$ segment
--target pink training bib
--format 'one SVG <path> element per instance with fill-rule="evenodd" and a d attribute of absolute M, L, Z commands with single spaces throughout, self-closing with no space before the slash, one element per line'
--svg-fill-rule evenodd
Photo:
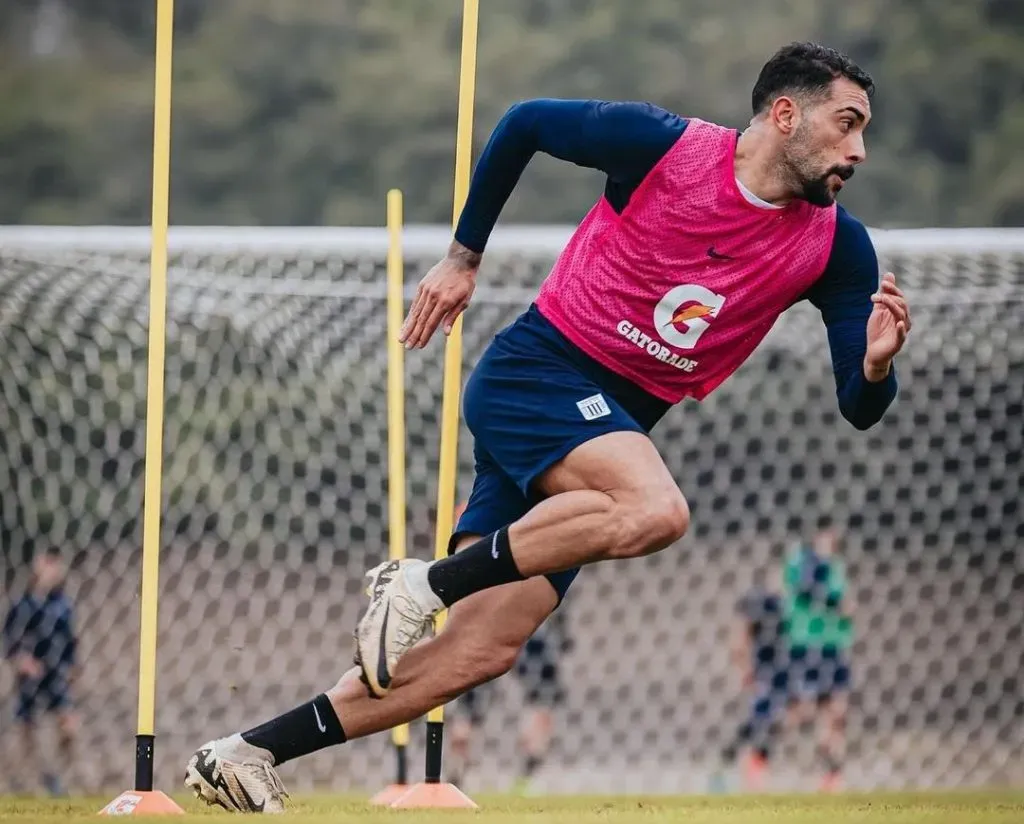
<path fill-rule="evenodd" d="M 675 404 L 685 397 L 702 399 L 734 372 L 759 344 L 779 316 L 822 275 L 830 254 L 836 222 L 836 207 L 822 208 L 797 199 L 782 209 L 768 209 L 751 204 L 739 190 L 733 173 L 737 131 L 692 118 L 682 136 L 641 183 L 620 216 L 603 197 L 582 221 L 542 286 L 537 302 L 539 311 L 560 331 L 589 356 L 659 398 Z"/>

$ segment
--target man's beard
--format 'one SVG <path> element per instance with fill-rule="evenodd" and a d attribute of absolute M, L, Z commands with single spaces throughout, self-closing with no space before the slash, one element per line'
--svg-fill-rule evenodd
<path fill-rule="evenodd" d="M 835 195 L 829 185 L 828 180 L 832 175 L 836 175 L 845 181 L 854 175 L 854 170 L 853 166 L 833 166 L 822 175 L 811 178 L 804 178 L 801 183 L 800 192 L 800 197 L 815 206 L 824 207 L 831 206 L 835 201 Z"/>

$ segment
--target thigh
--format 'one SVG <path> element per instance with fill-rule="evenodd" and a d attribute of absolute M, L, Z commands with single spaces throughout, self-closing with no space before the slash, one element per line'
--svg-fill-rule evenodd
<path fill-rule="evenodd" d="M 833 655 L 825 658 L 820 666 L 817 699 L 822 706 L 832 705 L 838 708 L 837 713 L 842 714 L 845 710 L 846 699 L 850 686 L 850 671 L 848 662 L 843 655 Z"/>
<path fill-rule="evenodd" d="M 644 429 L 619 402 L 556 350 L 544 348 L 543 342 L 524 336 L 518 337 L 511 331 L 491 343 L 469 378 L 464 395 L 464 417 L 476 443 L 517 487 L 524 499 L 549 492 L 534 484 L 535 480 L 584 444 L 612 433 L 630 433 L 638 439 L 646 439 Z"/>
<path fill-rule="evenodd" d="M 579 445 L 541 474 L 536 481 L 537 491 L 546 497 L 564 492 L 587 489 L 601 491 L 618 500 L 634 498 L 649 502 L 662 498 L 681 496 L 678 486 L 657 449 L 647 435 L 636 432 L 621 431 L 608 433 Z"/>
<path fill-rule="evenodd" d="M 57 673 L 44 679 L 41 685 L 40 694 L 44 709 L 49 713 L 60 714 L 71 710 L 70 688 L 67 679 Z"/>

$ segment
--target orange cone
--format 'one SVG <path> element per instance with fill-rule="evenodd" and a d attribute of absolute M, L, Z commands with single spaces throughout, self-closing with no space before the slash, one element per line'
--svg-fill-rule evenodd
<path fill-rule="evenodd" d="M 102 809 L 99 815 L 148 815 L 171 814 L 183 814 L 184 810 L 180 806 L 164 793 L 159 791 L 138 792 L 134 791 L 125 791 Z"/>
<path fill-rule="evenodd" d="M 369 804 L 377 806 L 389 806 L 401 796 L 409 789 L 409 785 L 399 784 L 391 784 L 380 791 L 370 799 Z"/>
<path fill-rule="evenodd" d="M 411 786 L 389 806 L 394 809 L 437 809 L 441 808 L 456 809 L 474 809 L 479 806 L 453 784 L 447 783 L 420 783 Z"/>

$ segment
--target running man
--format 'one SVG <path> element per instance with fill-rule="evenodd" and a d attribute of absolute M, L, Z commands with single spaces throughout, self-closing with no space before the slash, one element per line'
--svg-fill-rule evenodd
<path fill-rule="evenodd" d="M 706 397 L 747 359 L 784 310 L 804 299 L 819 308 L 827 332 L 841 415 L 864 430 L 879 422 L 898 390 L 893 362 L 911 328 L 908 306 L 891 273 L 879 280 L 877 258 L 865 227 L 834 201 L 865 156 L 864 132 L 871 118 L 872 78 L 845 55 L 817 44 L 797 43 L 781 48 L 764 66 L 752 90 L 752 118 L 743 133 L 695 118 L 683 118 L 647 103 L 535 100 L 513 105 L 496 128 L 478 163 L 449 253 L 422 280 L 400 336 L 409 349 L 423 348 L 439 327 L 447 334 L 470 300 L 486 243 L 504 205 L 532 156 L 539 151 L 605 174 L 605 192 L 579 226 L 529 309 L 494 339 L 467 382 L 463 417 L 475 439 L 476 476 L 469 503 L 452 536 L 450 556 L 431 563 L 411 559 L 382 565 L 370 573 L 370 604 L 356 631 L 356 666 L 330 690 L 265 724 L 200 746 L 187 765 L 186 784 L 207 801 L 240 810 L 282 810 L 284 793 L 275 766 L 308 753 L 407 722 L 514 667 L 522 646 L 561 601 L 582 564 L 637 557 L 664 549 L 685 535 L 690 518 L 687 502 L 648 434 L 673 403 Z M 450 607 L 444 631 L 424 641 L 435 614 Z"/>

